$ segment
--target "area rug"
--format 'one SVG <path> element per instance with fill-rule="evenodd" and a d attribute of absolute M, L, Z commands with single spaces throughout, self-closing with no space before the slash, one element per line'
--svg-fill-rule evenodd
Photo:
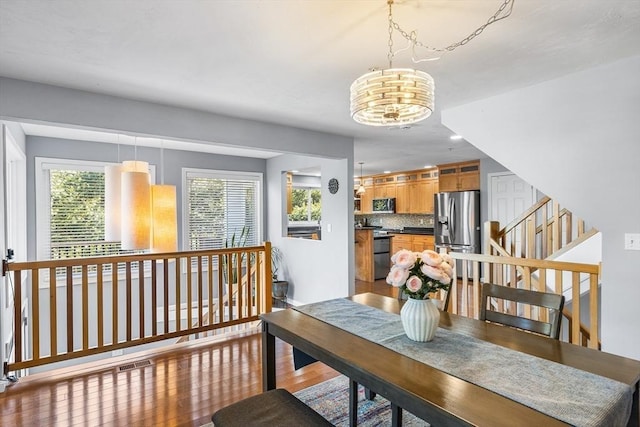
<path fill-rule="evenodd" d="M 299 391 L 293 394 L 335 425 L 341 427 L 349 427 L 348 405 L 349 395 L 348 391 L 349 383 L 348 378 L 344 376 L 337 377 Z M 365 398 L 364 388 L 360 385 L 358 395 L 358 418 L 357 425 L 366 427 L 391 426 L 391 410 L 389 401 L 378 395 L 375 399 L 370 401 Z M 430 425 L 407 411 L 403 411 L 403 426 L 410 426 L 421 427 Z"/>
<path fill-rule="evenodd" d="M 348 378 L 344 376 L 334 378 L 294 393 L 293 394 L 337 427 L 349 427 L 348 402 L 349 398 L 348 389 Z M 364 388 L 360 385 L 358 396 L 358 418 L 357 425 L 362 427 L 391 426 L 391 410 L 389 401 L 380 396 L 370 401 L 365 398 Z M 403 411 L 403 426 L 416 427 L 423 427 L 430 425 L 407 411 Z M 204 426 L 211 427 L 211 423 Z"/>

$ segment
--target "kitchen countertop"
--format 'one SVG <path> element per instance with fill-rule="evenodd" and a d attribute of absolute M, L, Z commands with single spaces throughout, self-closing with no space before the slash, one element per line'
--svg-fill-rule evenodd
<path fill-rule="evenodd" d="M 402 229 L 384 229 L 380 230 L 389 234 L 409 234 L 430 235 L 434 235 L 434 229 L 431 227 L 406 227 Z"/>

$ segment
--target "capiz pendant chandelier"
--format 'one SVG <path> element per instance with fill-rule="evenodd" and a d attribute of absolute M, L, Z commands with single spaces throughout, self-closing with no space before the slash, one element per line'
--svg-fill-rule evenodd
<path fill-rule="evenodd" d="M 350 109 L 352 118 L 359 123 L 372 126 L 407 126 L 428 118 L 434 110 L 435 91 L 434 80 L 428 73 L 411 68 L 393 68 L 393 59 L 395 54 L 393 50 L 393 31 L 397 30 L 403 37 L 407 39 L 413 52 L 412 61 L 417 63 L 439 59 L 439 57 L 416 59 L 415 52 L 417 47 L 422 48 L 434 55 L 442 55 L 468 43 L 474 38 L 483 32 L 486 27 L 511 15 L 515 0 L 504 0 L 496 12 L 481 26 L 460 41 L 443 48 L 434 48 L 426 45 L 417 40 L 416 31 L 406 32 L 393 20 L 392 11 L 393 0 L 387 0 L 388 8 L 388 28 L 389 38 L 388 42 L 389 50 L 388 54 L 389 68 L 382 70 L 373 70 L 363 75 L 354 81 L 350 88 Z"/>

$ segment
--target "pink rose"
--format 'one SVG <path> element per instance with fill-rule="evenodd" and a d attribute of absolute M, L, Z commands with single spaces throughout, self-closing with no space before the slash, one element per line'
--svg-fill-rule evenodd
<path fill-rule="evenodd" d="M 387 283 L 395 287 L 399 287 L 403 285 L 407 279 L 409 275 L 409 270 L 405 268 L 399 267 L 398 265 L 394 265 L 391 269 L 386 279 Z"/>
<path fill-rule="evenodd" d="M 447 262 L 443 262 L 439 267 L 447 276 L 452 277 L 453 275 L 453 269 L 451 265 Z"/>
<path fill-rule="evenodd" d="M 391 258 L 392 263 L 396 266 L 407 269 L 410 269 L 415 264 L 416 260 L 416 255 L 412 252 L 406 249 L 402 249 L 394 254 Z"/>
<path fill-rule="evenodd" d="M 443 263 L 443 258 L 436 252 L 432 250 L 426 250 L 422 252 L 420 256 L 423 262 L 428 265 L 431 266 L 436 267 Z"/>
<path fill-rule="evenodd" d="M 441 253 L 440 256 L 442 257 L 443 261 L 450 265 L 449 266 L 453 267 L 455 262 L 453 258 L 447 253 Z"/>
<path fill-rule="evenodd" d="M 446 276 L 448 277 L 440 268 L 431 266 L 426 264 L 423 264 L 420 269 L 426 276 L 434 280 L 440 281 Z"/>
<path fill-rule="evenodd" d="M 407 291 L 408 290 L 412 292 L 416 292 L 420 290 L 422 286 L 423 282 L 422 281 L 419 277 L 414 275 L 414 276 L 409 277 L 406 282 Z"/>
<path fill-rule="evenodd" d="M 451 276 L 450 276 L 444 272 L 442 273 L 443 277 L 439 280 L 441 284 L 447 285 L 451 283 Z"/>

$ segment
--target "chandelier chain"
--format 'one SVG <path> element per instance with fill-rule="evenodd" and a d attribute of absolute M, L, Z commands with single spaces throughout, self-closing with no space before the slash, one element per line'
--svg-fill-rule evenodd
<path fill-rule="evenodd" d="M 388 54 L 389 68 L 393 68 L 392 65 L 394 55 L 393 48 L 393 23 L 394 23 L 392 15 L 392 8 L 393 0 L 388 0 L 388 9 L 389 7 L 388 20 L 389 24 L 388 28 L 389 38 L 388 42 L 389 50 Z"/>
<path fill-rule="evenodd" d="M 416 32 L 408 33 L 399 26 L 399 24 L 394 21 L 391 15 L 391 5 L 394 0 L 389 0 L 389 17 L 390 25 L 402 35 L 407 40 L 417 46 L 436 52 L 449 52 L 468 43 L 483 32 L 486 27 L 500 20 L 507 18 L 511 14 L 515 0 L 505 0 L 494 14 L 486 22 L 460 41 L 452 44 L 444 48 L 437 48 L 426 45 L 421 42 L 416 40 L 415 33 Z M 393 56 L 390 52 L 389 56 L 390 61 Z M 391 36 L 390 37 L 390 46 L 392 45 Z M 508 6 L 508 10 L 504 11 Z"/>

